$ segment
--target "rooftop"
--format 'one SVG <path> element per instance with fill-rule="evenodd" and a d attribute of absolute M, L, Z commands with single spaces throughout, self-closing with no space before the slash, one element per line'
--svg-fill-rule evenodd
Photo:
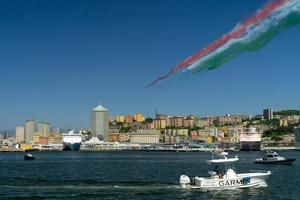
<path fill-rule="evenodd" d="M 101 105 L 100 105 L 96 106 L 96 107 L 91 110 L 93 111 L 103 111 L 108 112 L 109 110 L 103 106 Z"/>

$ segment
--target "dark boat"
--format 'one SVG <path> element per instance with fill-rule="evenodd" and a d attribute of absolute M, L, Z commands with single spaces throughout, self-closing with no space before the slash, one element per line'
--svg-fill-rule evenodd
<path fill-rule="evenodd" d="M 255 161 L 255 163 L 262 164 L 277 164 L 290 165 L 297 159 L 293 158 L 285 158 L 281 156 L 280 156 L 275 152 L 268 152 L 261 158 L 257 158 Z"/>
<path fill-rule="evenodd" d="M 24 156 L 24 160 L 33 160 L 36 158 L 31 154 L 29 153 Z"/>

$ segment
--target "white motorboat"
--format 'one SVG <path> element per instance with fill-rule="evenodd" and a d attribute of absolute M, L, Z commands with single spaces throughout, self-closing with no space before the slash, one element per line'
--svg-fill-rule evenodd
<path fill-rule="evenodd" d="M 269 151 L 264 155 L 263 154 L 262 158 L 257 158 L 255 161 L 255 163 L 262 164 L 279 164 L 290 165 L 297 159 L 293 158 L 285 158 L 281 156 L 278 155 L 277 152 Z"/>
<path fill-rule="evenodd" d="M 272 174 L 271 171 L 259 172 L 237 173 L 234 167 L 233 163 L 239 160 L 237 156 L 233 158 L 229 158 L 225 155 L 220 154 L 216 153 L 212 153 L 222 158 L 216 159 L 208 160 L 209 165 L 214 163 L 215 167 L 214 171 L 209 171 L 210 177 L 196 177 L 192 179 L 185 175 L 180 175 L 180 185 L 184 188 L 192 189 L 209 190 L 220 190 L 233 189 L 254 187 L 267 186 L 265 179 L 269 177 Z M 224 170 L 218 170 L 218 165 L 223 165 Z"/>

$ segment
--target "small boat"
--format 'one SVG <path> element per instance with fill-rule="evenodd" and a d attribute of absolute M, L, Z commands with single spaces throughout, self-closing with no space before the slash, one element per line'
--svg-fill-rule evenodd
<path fill-rule="evenodd" d="M 230 190 L 234 189 L 254 187 L 267 186 L 265 180 L 272 174 L 271 171 L 250 172 L 246 173 L 237 173 L 234 167 L 233 162 L 240 160 L 237 156 L 233 158 L 227 158 L 227 156 L 220 153 L 212 152 L 212 153 L 217 155 L 221 157 L 220 159 L 216 159 L 208 160 L 207 163 L 216 165 L 214 171 L 209 171 L 210 177 L 196 177 L 191 179 L 185 175 L 180 175 L 180 184 L 182 188 L 204 190 Z M 223 170 L 218 170 L 218 165 L 223 165 Z"/>
<path fill-rule="evenodd" d="M 33 160 L 36 158 L 30 153 L 29 153 L 24 156 L 24 160 Z"/>
<path fill-rule="evenodd" d="M 257 158 L 255 161 L 255 163 L 264 164 L 279 164 L 290 165 L 297 159 L 293 158 L 285 158 L 281 156 L 279 156 L 277 152 L 268 151 L 267 153 L 262 156 L 262 158 Z"/>

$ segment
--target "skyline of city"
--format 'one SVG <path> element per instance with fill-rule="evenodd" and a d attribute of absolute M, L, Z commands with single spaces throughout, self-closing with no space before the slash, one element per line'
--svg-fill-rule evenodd
<path fill-rule="evenodd" d="M 211 115 L 198 115 L 186 113 L 176 114 L 158 112 L 155 109 L 155 113 L 151 116 L 144 115 L 142 112 L 130 113 L 125 113 L 113 115 L 107 108 L 100 104 L 97 106 L 92 108 L 90 113 L 89 124 L 90 125 L 77 127 L 76 126 L 68 127 L 60 127 L 54 124 L 54 127 L 51 126 L 53 123 L 49 121 L 37 120 L 33 118 L 25 119 L 25 125 L 21 122 L 17 124 L 13 127 L 8 129 L 0 129 L 0 131 L 15 131 L 16 127 L 22 127 L 26 129 L 26 127 L 29 123 L 30 129 L 35 129 L 37 132 L 41 132 L 45 135 L 50 132 L 50 128 L 55 130 L 60 129 L 66 131 L 71 129 L 78 130 L 85 129 L 89 129 L 95 125 L 97 120 L 97 125 L 99 120 L 100 119 L 104 118 L 105 120 L 107 117 L 109 122 L 118 122 L 127 123 L 140 122 L 145 121 L 146 118 L 157 119 L 157 116 L 163 115 L 170 117 L 196 117 L 200 119 L 207 118 L 211 118 L 231 116 L 248 116 L 251 118 L 258 117 L 260 116 L 266 119 L 273 119 L 273 112 L 288 110 L 300 110 L 298 109 L 294 109 L 288 108 L 277 110 L 270 108 L 265 108 L 259 113 L 252 114 L 248 113 L 231 113 Z M 107 130 L 109 129 L 104 127 L 100 124 L 98 125 L 102 132 L 103 129 Z M 96 112 L 101 113 L 106 113 L 105 117 L 100 114 L 101 117 L 97 116 Z M 37 127 L 36 126 L 31 124 L 36 122 L 38 122 Z M 97 135 L 95 130 L 92 130 L 93 133 Z M 31 133 L 33 136 L 34 131 L 32 130 Z M 44 131 L 38 131 L 42 129 Z"/>
<path fill-rule="evenodd" d="M 280 144 L 290 147 L 295 142 L 295 137 L 291 135 L 293 131 L 298 130 L 299 126 L 299 110 L 287 110 L 275 111 L 271 108 L 263 109 L 261 114 L 254 116 L 242 114 L 230 114 L 223 116 L 216 116 L 204 117 L 189 115 L 185 115 L 174 116 L 164 113 L 156 113 L 153 118 L 147 118 L 141 113 L 113 116 L 109 116 L 109 109 L 100 104 L 90 110 L 90 127 L 86 127 L 76 131 L 75 129 L 62 130 L 54 126 L 49 122 L 40 122 L 36 123 L 34 119 L 26 120 L 24 126 L 16 126 L 14 136 L 6 132 L 1 132 L 0 137 L 3 142 L 3 151 L 19 151 L 18 148 L 25 149 L 39 148 L 41 150 L 51 150 L 58 149 L 79 151 L 82 141 L 84 141 L 84 150 L 101 150 L 104 144 L 109 148 L 114 148 L 121 142 L 128 143 L 121 148 L 138 147 L 134 145 L 157 144 L 175 144 L 195 142 L 205 144 L 217 143 L 218 144 L 227 143 L 235 144 L 239 143 L 244 147 L 241 149 L 248 149 L 249 141 L 242 135 L 248 132 L 255 133 L 252 139 L 254 139 L 253 148 L 260 149 L 262 136 L 264 139 L 264 146 L 275 144 L 278 140 L 282 141 Z"/>

